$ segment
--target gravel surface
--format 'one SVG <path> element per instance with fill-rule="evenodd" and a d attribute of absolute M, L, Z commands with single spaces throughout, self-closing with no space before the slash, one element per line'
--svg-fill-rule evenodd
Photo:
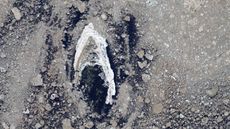
<path fill-rule="evenodd" d="M 0 129 L 201 129 L 226 129 L 230 128 L 230 0 L 224 0 L 105 0 L 0 0 L 0 11 Z M 75 82 L 75 73 L 73 63 L 77 43 L 85 26 L 89 23 L 93 24 L 97 32 L 105 38 L 108 44 L 107 54 L 115 76 L 116 94 L 112 105 L 105 103 L 107 88 L 103 83 L 103 73 L 101 67 L 87 67 L 83 70 L 80 84 Z"/>

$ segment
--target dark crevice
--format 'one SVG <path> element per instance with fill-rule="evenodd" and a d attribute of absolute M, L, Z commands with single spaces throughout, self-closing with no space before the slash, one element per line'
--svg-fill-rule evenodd
<path fill-rule="evenodd" d="M 71 46 L 72 40 L 72 35 L 71 35 L 68 33 L 64 33 L 64 38 L 62 40 L 64 50 L 65 49 L 69 48 L 70 44 Z"/>
<path fill-rule="evenodd" d="M 116 87 L 116 93 L 114 97 L 113 95 L 113 99 L 116 99 L 117 96 L 119 92 L 118 93 L 119 89 L 119 85 L 123 83 L 126 79 L 128 77 L 127 73 L 126 75 L 124 69 L 119 69 L 119 66 L 124 64 L 117 62 L 116 61 L 116 55 L 115 57 L 112 53 L 112 51 L 109 45 L 106 49 L 107 49 L 107 53 L 111 67 L 114 73 L 114 79 Z M 121 74 L 118 74 L 118 70 L 119 72 Z M 123 63 L 125 63 L 124 60 Z"/>
<path fill-rule="evenodd" d="M 67 13 L 67 17 L 68 17 L 66 25 L 64 29 L 63 38 L 61 41 L 62 41 L 63 47 L 67 52 L 66 67 L 66 75 L 68 79 L 72 82 L 74 79 L 75 72 L 73 67 L 75 51 L 75 47 L 73 47 L 73 45 L 77 45 L 73 43 L 73 36 L 74 35 L 70 34 L 72 30 L 76 27 L 78 22 L 85 19 L 84 16 L 84 14 L 87 14 L 87 12 L 81 13 L 78 9 L 77 7 L 72 6 L 69 8 L 69 12 Z"/>
<path fill-rule="evenodd" d="M 131 85 L 133 85 L 134 90 L 137 89 L 136 84 L 142 82 L 141 74 L 144 70 L 139 68 L 137 63 L 139 60 L 136 54 L 136 48 L 139 41 L 140 36 L 139 35 L 137 25 L 136 27 L 137 22 L 135 16 L 131 14 L 122 12 L 124 14 L 122 18 L 123 20 L 119 22 L 113 22 L 113 18 L 110 18 L 110 22 L 108 22 L 108 26 L 114 29 L 111 31 L 113 36 L 113 40 L 110 42 L 113 42 L 113 48 L 111 49 L 107 49 L 108 55 L 110 59 L 110 63 L 113 62 L 112 68 L 113 68 L 115 75 L 115 80 L 117 85 L 116 88 L 116 94 L 119 94 L 119 87 L 123 82 L 127 80 Z M 132 75 L 127 75 L 125 71 L 126 70 L 129 72 L 134 72 L 134 74 Z M 128 67 L 127 68 L 127 64 L 132 66 L 132 68 Z M 126 20 L 125 17 L 129 17 Z M 126 57 L 129 55 L 129 58 Z"/>
<path fill-rule="evenodd" d="M 65 64 L 66 76 L 69 77 L 70 71 L 70 67 L 67 61 Z"/>
<path fill-rule="evenodd" d="M 134 51 L 139 40 L 139 37 L 137 31 L 138 31 L 137 28 L 136 23 L 136 19 L 133 15 L 129 14 L 127 15 L 131 18 L 130 19 L 129 21 L 126 21 L 127 27 L 127 33 L 129 37 L 129 42 L 130 54 L 134 54 Z"/>
<path fill-rule="evenodd" d="M 127 76 L 125 73 L 123 68 L 120 68 L 125 65 L 126 61 L 125 58 L 119 58 L 121 57 L 125 57 L 127 55 L 127 51 L 125 43 L 125 38 L 121 35 L 126 33 L 126 27 L 124 23 L 122 22 L 118 22 L 120 23 L 116 23 L 109 25 L 114 28 L 114 29 L 113 33 L 115 34 L 114 39 L 115 46 L 117 50 L 116 52 L 115 49 L 111 49 L 109 45 L 109 47 L 107 47 L 107 54 L 110 60 L 111 65 L 112 63 L 112 68 L 114 72 L 115 76 L 115 82 L 118 86 L 119 85 L 124 82 Z"/>
<path fill-rule="evenodd" d="M 117 83 L 118 81 L 120 84 L 124 82 L 128 76 L 128 75 L 125 74 L 125 68 L 120 68 L 120 66 L 122 66 L 127 63 L 130 63 L 133 67 L 136 73 L 139 73 L 140 71 L 140 70 L 137 65 L 138 58 L 137 57 L 135 53 L 137 43 L 139 42 L 139 38 L 138 31 L 136 24 L 136 18 L 131 14 L 124 15 L 129 17 L 129 20 L 119 22 L 111 24 L 108 25 L 114 28 L 113 34 L 114 33 L 115 37 L 114 35 L 115 46 L 117 50 L 117 52 L 113 52 L 116 54 L 114 55 L 112 55 L 113 61 L 115 62 L 116 66 L 116 71 L 115 69 L 116 74 L 115 78 Z M 125 37 L 121 36 L 124 34 L 126 34 L 128 39 L 128 42 L 129 51 L 127 51 L 128 49 L 127 49 Z M 130 56 L 130 59 L 122 58 L 118 58 L 121 57 L 126 57 L 129 52 Z M 136 74 L 138 77 L 133 77 L 135 78 L 139 78 L 139 76 L 140 75 Z M 120 74 L 118 75 L 117 73 L 119 72 Z"/>
<path fill-rule="evenodd" d="M 67 20 L 66 25 L 64 31 L 64 39 L 67 38 L 66 36 L 71 34 L 68 34 L 68 32 L 72 31 L 76 26 L 78 22 L 82 21 L 80 20 L 85 20 L 85 14 L 87 14 L 87 11 L 86 11 L 82 13 L 81 13 L 77 7 L 73 6 L 72 5 L 69 9 L 69 12 L 67 14 Z M 65 47 L 63 48 L 67 49 L 68 47 L 68 45 L 64 45 Z"/>
<path fill-rule="evenodd" d="M 51 77 L 48 73 L 53 60 L 54 60 L 54 56 L 57 51 L 57 47 L 53 46 L 53 40 L 51 35 L 49 33 L 46 37 L 45 43 L 47 46 L 48 47 L 46 51 L 47 54 L 45 58 L 43 67 L 47 69 L 45 71 L 41 71 L 41 73 L 43 81 L 44 84 L 48 84 L 52 82 L 53 79 Z M 54 75 L 53 78 L 55 77 Z"/>
<path fill-rule="evenodd" d="M 138 31 L 136 25 L 135 17 L 131 15 L 127 15 L 130 17 L 130 21 L 122 21 L 113 23 L 109 23 L 109 26 L 114 29 L 112 32 L 114 36 L 113 37 L 113 48 L 112 50 L 110 46 L 108 47 L 107 48 L 107 54 L 110 60 L 110 63 L 115 75 L 116 90 L 116 94 L 114 97 L 115 100 L 116 98 L 116 97 L 119 93 L 119 86 L 126 81 L 128 77 L 132 79 L 132 81 L 135 77 L 129 77 L 130 76 L 126 74 L 125 70 L 129 70 L 129 68 L 126 68 L 126 64 L 129 63 L 135 68 L 136 66 L 137 62 L 135 62 L 136 58 L 134 52 L 136 45 L 138 41 Z M 128 53 L 131 57 L 128 59 L 127 57 Z M 139 69 L 135 69 L 135 73 L 139 73 L 136 71 L 137 70 Z M 127 41 L 128 42 L 128 46 L 127 45 Z M 129 47 L 129 49 L 127 48 L 128 47 Z"/>
<path fill-rule="evenodd" d="M 73 65 L 74 62 L 72 60 L 70 70 L 69 78 L 71 82 L 73 81 L 75 76 L 74 77 L 75 73 Z"/>
<path fill-rule="evenodd" d="M 125 16 L 128 16 L 130 20 L 126 21 L 125 21 L 127 28 L 126 28 L 127 30 L 126 31 L 128 36 L 129 52 L 131 56 L 130 55 L 129 63 L 132 64 L 133 67 L 135 72 L 135 75 L 129 79 L 129 82 L 133 84 L 137 83 L 142 82 L 141 75 L 142 69 L 139 68 L 137 63 L 139 60 L 136 54 L 135 53 L 137 44 L 139 41 L 139 37 L 138 30 L 136 24 L 136 19 L 132 14 L 128 14 Z"/>
<path fill-rule="evenodd" d="M 67 13 L 67 17 L 68 17 L 66 29 L 67 31 L 71 31 L 75 28 L 77 23 L 81 20 L 85 18 L 83 18 L 84 13 L 81 13 L 77 7 L 72 6 L 69 8 L 69 12 Z"/>
<path fill-rule="evenodd" d="M 70 33 L 76 26 L 78 22 L 85 19 L 84 17 L 84 13 L 85 14 L 88 12 L 82 13 L 80 12 L 77 7 L 72 6 L 69 8 L 69 12 L 67 14 L 67 19 L 68 17 L 66 25 L 64 29 L 64 35 L 62 40 L 63 46 L 64 49 L 67 50 L 69 49 L 67 48 L 70 48 L 72 41 L 72 35 Z"/>
<path fill-rule="evenodd" d="M 68 51 L 66 65 L 65 64 L 66 68 L 65 66 L 66 73 L 66 76 L 71 83 L 73 81 L 75 77 L 74 62 L 75 49 L 72 49 Z"/>
<path fill-rule="evenodd" d="M 89 2 L 91 0 L 80 0 L 83 2 Z"/>

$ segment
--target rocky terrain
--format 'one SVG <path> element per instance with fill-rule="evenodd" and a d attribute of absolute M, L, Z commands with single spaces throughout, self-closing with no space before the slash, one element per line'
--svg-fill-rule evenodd
<path fill-rule="evenodd" d="M 230 21 L 230 0 L 122 0 L 0 0 L 0 122 L 0 129 L 210 129 L 230 129 Z M 74 68 L 74 57 L 77 52 L 75 48 L 86 25 L 93 23 L 94 29 L 105 39 L 108 45 L 106 49 L 110 64 L 113 71 L 116 88 L 116 93 L 113 97 L 113 105 L 105 103 L 108 89 L 103 78 L 103 69 L 98 65 L 85 67 L 81 73 L 80 83 L 74 82 L 77 72 Z"/>

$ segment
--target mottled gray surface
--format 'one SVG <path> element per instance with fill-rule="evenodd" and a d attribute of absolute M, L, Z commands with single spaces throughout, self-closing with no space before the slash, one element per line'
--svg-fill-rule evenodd
<path fill-rule="evenodd" d="M 230 0 L 125 0 L 81 0 L 46 0 L 40 1 L 0 0 L 0 129 L 16 128 L 31 129 L 49 129 L 53 128 L 62 129 L 78 128 L 119 129 L 132 129 L 189 128 L 219 128 L 225 129 L 230 128 L 230 56 Z M 117 81 L 118 93 L 114 103 L 108 114 L 100 115 L 92 110 L 92 105 L 83 99 L 86 95 L 71 83 L 71 73 L 66 74 L 66 64 L 71 65 L 71 58 L 74 54 L 74 48 L 85 25 L 91 22 L 94 24 L 96 30 L 107 39 L 114 57 L 115 68 L 124 72 L 128 77 Z M 22 18 L 16 21 L 16 15 L 12 12 L 13 7 L 19 8 Z M 131 25 L 137 26 L 137 34 L 126 30 Z M 136 37 L 140 37 L 135 44 L 133 49 L 129 44 Z M 70 35 L 67 45 L 62 43 L 67 39 L 65 34 Z M 125 59 L 124 63 L 116 64 L 121 59 Z M 40 81 L 38 75 L 42 77 L 42 86 Z M 40 86 L 33 86 L 37 81 Z M 134 24 L 131 16 L 135 16 Z M 125 41 L 118 42 L 119 38 Z M 119 71 L 116 75 L 120 78 Z M 79 18 L 79 21 L 73 21 Z"/>

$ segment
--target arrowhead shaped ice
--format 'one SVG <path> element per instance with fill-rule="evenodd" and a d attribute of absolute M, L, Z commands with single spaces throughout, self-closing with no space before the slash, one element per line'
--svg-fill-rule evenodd
<path fill-rule="evenodd" d="M 105 38 L 102 37 L 98 32 L 94 30 L 94 27 L 92 23 L 91 23 L 86 26 L 85 27 L 82 33 L 80 38 L 77 43 L 76 48 L 76 50 L 74 62 L 74 68 L 78 75 L 75 76 L 76 80 L 80 79 L 76 76 L 81 76 L 81 73 L 85 66 L 90 65 L 90 66 L 99 65 L 101 66 L 103 71 L 105 75 L 104 82 L 105 80 L 105 85 L 109 87 L 108 88 L 106 100 L 105 104 L 112 104 L 112 96 L 114 96 L 116 92 L 114 78 L 114 74 L 112 69 L 111 68 L 109 60 L 107 53 L 106 48 L 108 45 Z M 88 41 L 91 37 L 95 42 L 96 47 L 93 50 L 94 54 L 95 52 L 98 58 L 94 61 L 96 62 L 93 63 L 89 61 L 82 64 L 81 63 L 81 57 L 84 53 L 83 52 L 84 48 L 86 47 L 89 42 Z"/>

